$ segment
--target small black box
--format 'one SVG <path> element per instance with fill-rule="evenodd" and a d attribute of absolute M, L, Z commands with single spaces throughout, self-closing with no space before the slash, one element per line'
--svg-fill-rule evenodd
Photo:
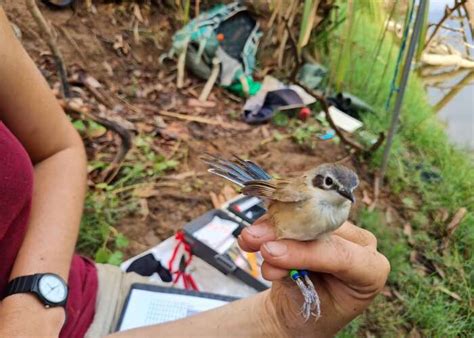
<path fill-rule="evenodd" d="M 191 247 L 192 253 L 199 257 L 225 274 L 232 274 L 248 285 L 259 291 L 266 290 L 269 286 L 264 280 L 253 276 L 253 275 L 237 265 L 228 252 L 227 247 L 236 245 L 236 239 L 245 225 L 243 221 L 223 210 L 219 209 L 214 209 L 204 214 L 198 218 L 188 223 L 184 226 L 185 240 Z M 222 245 L 214 246 L 209 241 L 205 242 L 202 237 L 203 232 L 208 231 L 204 228 L 211 225 L 216 216 L 221 220 L 225 221 L 217 228 L 209 229 L 208 233 L 211 237 L 222 229 L 223 233 L 228 232 L 227 239 L 221 241 Z M 229 229 L 225 229 L 228 224 Z"/>

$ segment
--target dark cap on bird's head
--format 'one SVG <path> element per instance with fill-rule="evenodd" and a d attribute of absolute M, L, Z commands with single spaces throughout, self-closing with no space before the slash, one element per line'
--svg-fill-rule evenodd
<path fill-rule="evenodd" d="M 352 170 L 342 165 L 330 163 L 326 163 L 319 166 L 315 169 L 314 176 L 312 179 L 313 186 L 325 190 L 335 190 L 342 196 L 354 203 L 355 199 L 353 192 L 355 188 L 357 188 L 359 181 L 357 174 Z"/>

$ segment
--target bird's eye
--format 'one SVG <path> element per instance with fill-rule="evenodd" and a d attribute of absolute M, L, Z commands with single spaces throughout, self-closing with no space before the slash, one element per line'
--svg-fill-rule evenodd
<path fill-rule="evenodd" d="M 326 177 L 325 180 L 325 185 L 330 186 L 333 184 L 333 179 L 330 177 Z"/>

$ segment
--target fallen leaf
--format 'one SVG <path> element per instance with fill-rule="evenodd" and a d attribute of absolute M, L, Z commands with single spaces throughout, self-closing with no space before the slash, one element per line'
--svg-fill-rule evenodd
<path fill-rule="evenodd" d="M 139 210 L 139 214 L 141 215 L 141 219 L 144 220 L 147 218 L 150 212 L 148 205 L 148 202 L 146 198 L 141 198 L 139 201 L 139 205 L 140 209 Z"/>
<path fill-rule="evenodd" d="M 213 207 L 217 209 L 220 208 L 223 203 L 223 201 L 220 196 L 215 193 L 211 191 L 210 193 L 209 191 L 209 196 L 210 196 Z"/>
<path fill-rule="evenodd" d="M 144 22 L 143 16 L 142 16 L 140 8 L 138 4 L 133 4 L 133 11 L 134 15 L 139 22 L 142 23 Z"/>
<path fill-rule="evenodd" d="M 114 74 L 113 68 L 112 67 L 107 61 L 103 61 L 102 64 L 108 75 L 112 77 Z"/>
<path fill-rule="evenodd" d="M 145 242 L 147 243 L 147 247 L 155 246 L 156 244 L 160 242 L 160 238 L 157 236 L 155 231 L 154 230 L 150 230 L 145 236 Z"/>
<path fill-rule="evenodd" d="M 234 189 L 230 186 L 226 184 L 221 190 L 218 194 L 211 192 L 209 194 L 210 197 L 214 207 L 216 208 L 220 208 L 226 203 L 231 200 L 236 196 L 238 195 Z"/>
<path fill-rule="evenodd" d="M 395 289 L 392 289 L 392 292 L 397 299 L 404 302 L 405 300 L 403 296 Z"/>
<path fill-rule="evenodd" d="M 161 128 L 160 129 L 168 127 L 167 126 L 167 124 L 161 116 L 156 116 L 155 114 L 154 118 L 154 122 L 157 128 Z"/>
<path fill-rule="evenodd" d="M 435 288 L 442 292 L 459 301 L 462 301 L 462 299 L 457 293 L 453 292 L 442 286 L 438 286 Z"/>
<path fill-rule="evenodd" d="M 189 131 L 187 127 L 183 124 L 178 122 L 172 122 L 169 124 L 164 128 L 159 130 L 160 135 L 165 138 L 175 140 L 182 140 L 186 141 L 189 140 Z"/>
<path fill-rule="evenodd" d="M 409 244 L 413 245 L 414 244 L 413 235 L 413 230 L 410 223 L 405 223 L 403 227 L 403 232 L 404 234 L 407 238 Z"/>
<path fill-rule="evenodd" d="M 415 201 L 410 197 L 406 197 L 402 199 L 402 203 L 408 208 L 412 208 L 411 209 L 415 208 Z"/>
<path fill-rule="evenodd" d="M 133 195 L 140 198 L 148 198 L 154 196 L 158 195 L 156 194 L 158 193 L 153 184 L 148 184 L 144 185 L 140 185 L 136 187 L 133 191 Z"/>
<path fill-rule="evenodd" d="M 87 129 L 86 130 L 87 135 L 91 138 L 97 138 L 103 136 L 107 131 L 107 129 L 103 126 L 99 124 L 92 121 L 89 121 L 89 125 Z"/>
<path fill-rule="evenodd" d="M 366 331 L 365 334 L 366 338 L 375 338 L 376 336 L 369 331 Z"/>
<path fill-rule="evenodd" d="M 201 101 L 197 99 L 193 98 L 189 98 L 187 103 L 189 107 L 207 108 L 213 108 L 216 106 L 216 102 L 210 101 Z"/>
<path fill-rule="evenodd" d="M 89 86 L 96 89 L 102 87 L 102 84 L 96 79 L 90 75 L 87 74 L 83 76 L 81 80 L 87 86 Z"/>
<path fill-rule="evenodd" d="M 445 279 L 446 275 L 444 271 L 439 267 L 439 265 L 434 262 L 431 262 L 431 263 L 435 270 L 441 278 Z"/>
<path fill-rule="evenodd" d="M 129 53 L 130 47 L 126 41 L 124 41 L 123 36 L 120 34 L 116 34 L 114 37 L 114 41 L 113 48 L 118 51 L 120 51 L 125 55 L 127 55 Z"/>
<path fill-rule="evenodd" d="M 271 138 L 271 135 L 269 130 L 267 126 L 263 125 L 265 126 L 262 126 L 260 130 L 261 130 L 262 137 L 266 139 Z"/>
<path fill-rule="evenodd" d="M 399 217 L 397 212 L 393 207 L 389 206 L 388 206 L 385 213 L 385 219 L 388 224 L 392 224 L 396 222 Z"/>
<path fill-rule="evenodd" d="M 449 212 L 447 208 L 439 208 L 441 209 L 437 209 L 434 213 L 433 219 L 437 222 L 443 223 L 447 221 L 449 217 Z"/>
<path fill-rule="evenodd" d="M 374 202 L 373 201 L 370 197 L 368 191 L 364 189 L 362 192 L 363 195 L 362 202 L 366 204 L 366 205 L 370 205 Z"/>
<path fill-rule="evenodd" d="M 223 188 L 221 192 L 221 193 L 226 199 L 228 201 L 236 197 L 238 194 L 235 189 L 231 187 L 232 186 L 226 184 Z"/>
<path fill-rule="evenodd" d="M 133 35 L 135 44 L 137 44 L 137 46 L 140 42 L 140 37 L 138 27 L 138 22 L 135 22 L 133 26 Z"/>
<path fill-rule="evenodd" d="M 142 98 L 147 98 L 150 94 L 155 92 L 158 93 L 162 92 L 163 90 L 163 85 L 159 83 L 144 87 L 142 90 L 138 90 L 137 93 L 137 97 Z"/>
<path fill-rule="evenodd" d="M 467 213 L 467 209 L 463 207 L 463 208 L 458 209 L 458 210 L 453 217 L 451 221 L 447 226 L 447 234 L 449 238 L 452 234 L 457 228 Z"/>
<path fill-rule="evenodd" d="M 384 296 L 388 298 L 392 298 L 393 297 L 393 293 L 390 287 L 386 286 L 385 286 L 380 293 Z"/>
<path fill-rule="evenodd" d="M 446 230 L 446 235 L 443 239 L 440 247 L 443 252 L 447 250 L 451 236 L 458 227 L 462 220 L 465 216 L 467 213 L 467 209 L 463 207 L 463 208 L 458 209 L 458 210 L 453 217 L 449 224 L 447 225 Z"/>
<path fill-rule="evenodd" d="M 150 133 L 157 128 L 153 125 L 146 123 L 142 122 L 139 122 L 135 123 L 136 128 L 139 132 L 140 133 Z"/>
<path fill-rule="evenodd" d="M 411 331 L 409 332 L 408 337 L 409 338 L 420 338 L 422 337 L 420 333 L 419 332 L 416 327 L 413 327 Z"/>

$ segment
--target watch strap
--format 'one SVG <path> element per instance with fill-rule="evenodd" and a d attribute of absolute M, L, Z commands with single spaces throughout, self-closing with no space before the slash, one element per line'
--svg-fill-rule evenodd
<path fill-rule="evenodd" d="M 13 294 L 20 293 L 31 292 L 33 291 L 33 287 L 37 279 L 37 275 L 33 275 L 23 276 L 15 278 L 9 282 L 6 288 L 5 294 L 4 297 L 6 297 Z"/>

